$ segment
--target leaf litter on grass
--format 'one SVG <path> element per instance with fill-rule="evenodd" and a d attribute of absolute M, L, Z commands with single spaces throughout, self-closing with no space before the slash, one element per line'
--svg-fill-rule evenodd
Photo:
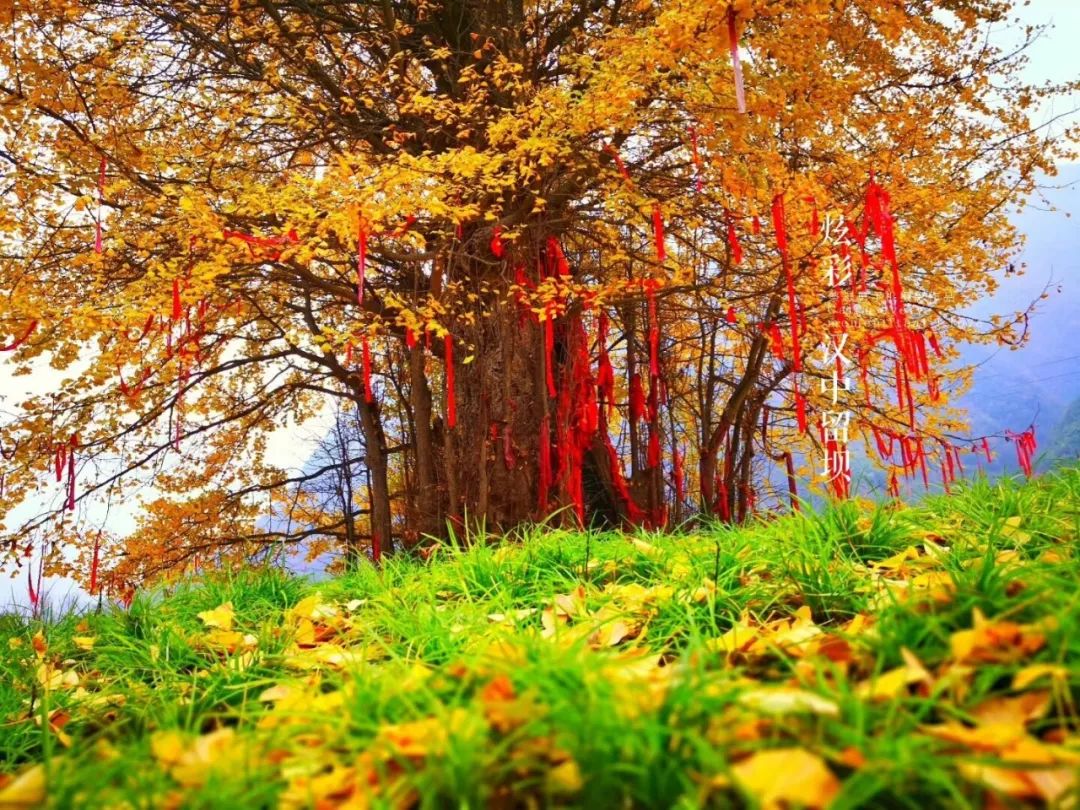
<path fill-rule="evenodd" d="M 657 802 L 725 806 L 740 798 L 762 808 L 877 806 L 920 797 L 926 805 L 1075 807 L 1080 740 L 1076 701 L 1079 610 L 1072 590 L 1079 568 L 1066 541 L 1076 532 L 1066 520 L 1055 538 L 1039 515 L 996 517 L 995 502 L 1035 501 L 1046 487 L 1075 499 L 1077 472 L 1071 470 L 1015 491 L 979 492 L 859 519 L 860 532 L 890 530 L 890 543 L 866 562 L 850 537 L 791 566 L 790 551 L 824 525 L 802 515 L 732 531 L 599 542 L 565 532 L 528 538 L 520 547 L 451 549 L 427 563 L 402 562 L 317 586 L 257 615 L 243 609 L 253 579 L 214 588 L 226 598 L 207 604 L 197 585 L 163 596 L 154 610 L 109 613 L 47 627 L 26 627 L 3 647 L 3 667 L 14 685 L 2 722 L 23 733 L 24 747 L 0 768 L 0 808 L 32 806 L 59 794 L 83 806 L 135 806 L 149 795 L 162 806 L 225 804 L 230 789 L 260 789 L 258 806 L 340 808 L 444 806 L 655 806 Z M 830 606 L 819 587 L 830 582 L 854 582 L 841 611 Z M 978 517 L 957 529 L 960 509 Z"/>

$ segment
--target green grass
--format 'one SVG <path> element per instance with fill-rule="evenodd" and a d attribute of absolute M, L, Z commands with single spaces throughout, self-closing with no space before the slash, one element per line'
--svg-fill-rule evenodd
<path fill-rule="evenodd" d="M 950 498 L 931 498 L 910 509 L 840 502 L 822 512 L 671 536 L 536 531 L 511 547 L 439 547 L 431 561 L 395 560 L 316 585 L 269 569 L 217 575 L 139 594 L 130 610 L 68 617 L 47 624 L 0 616 L 0 775 L 0 809 L 16 793 L 60 807 L 676 807 L 813 806 L 895 808 L 1029 806 L 1073 792 L 1080 745 L 1076 701 L 1080 687 L 1080 561 L 1076 546 L 1080 516 L 1080 471 L 1071 468 L 1032 483 L 976 481 Z M 775 748 L 806 750 L 826 770 L 826 785 L 816 794 L 772 797 L 747 771 L 758 752 Z M 989 700 L 1020 697 L 1040 703 L 1040 709 L 1012 718 L 1009 733 L 984 725 Z M 913 655 L 928 676 L 871 694 Z M 234 609 L 233 627 L 217 634 L 198 615 L 228 602 Z M 1013 677 L 1038 663 L 1056 667 L 1049 676 L 1014 688 Z M 992 626 L 966 652 L 961 641 L 979 614 Z M 957 740 L 954 731 L 976 727 L 976 742 Z"/>

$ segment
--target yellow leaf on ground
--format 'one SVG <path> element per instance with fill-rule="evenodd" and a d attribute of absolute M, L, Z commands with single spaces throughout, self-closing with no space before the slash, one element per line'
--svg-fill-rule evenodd
<path fill-rule="evenodd" d="M 84 651 L 91 651 L 97 638 L 90 636 L 75 636 L 72 640 L 77 648 Z"/>
<path fill-rule="evenodd" d="M 231 601 L 225 603 L 214 609 L 205 611 L 199 613 L 198 617 L 207 627 L 219 629 L 227 631 L 231 630 L 235 614 Z"/>
<path fill-rule="evenodd" d="M 44 805 L 46 801 L 46 786 L 44 765 L 36 764 L 23 771 L 11 781 L 0 788 L 0 809 L 5 810 L 30 810 Z"/>
<path fill-rule="evenodd" d="M 567 759 L 549 770 L 547 776 L 547 787 L 553 793 L 566 795 L 580 791 L 584 784 L 580 769 L 575 760 Z"/>
<path fill-rule="evenodd" d="M 984 701 L 970 712 L 979 725 L 1010 724 L 1022 727 L 1028 723 L 1044 716 L 1051 703 L 1050 693 L 1045 691 L 1027 693 L 1016 697 L 997 697 Z"/>
<path fill-rule="evenodd" d="M 770 688 L 766 687 L 743 692 L 739 697 L 739 703 L 766 714 L 808 713 L 826 716 L 837 716 L 840 710 L 835 702 L 809 691 L 795 688 L 785 687 Z"/>
<path fill-rule="evenodd" d="M 840 787 L 839 781 L 829 769 L 822 758 L 802 748 L 786 748 L 758 751 L 732 767 L 732 773 L 739 787 L 758 802 L 763 810 L 775 810 L 795 806 L 807 808 L 826 808 L 838 792 Z"/>
<path fill-rule="evenodd" d="M 227 726 L 197 738 L 191 748 L 182 754 L 178 763 L 171 768 L 171 774 L 176 781 L 186 787 L 198 787 L 204 784 L 213 770 L 230 771 L 242 765 L 243 761 L 243 750 L 235 738 L 235 731 Z"/>
<path fill-rule="evenodd" d="M 952 656 L 958 662 L 1008 662 L 1022 660 L 1045 646 L 1044 631 L 1051 621 L 1025 626 L 1009 621 L 988 621 L 977 608 L 973 612 L 973 625 L 971 629 L 954 632 L 950 640 Z"/>
<path fill-rule="evenodd" d="M 155 758 L 164 766 L 170 767 L 178 763 L 187 745 L 187 737 L 179 731 L 171 730 L 155 732 L 151 738 L 151 750 Z"/>
<path fill-rule="evenodd" d="M 904 660 L 904 665 L 881 674 L 859 684 L 856 689 L 856 694 L 863 699 L 874 700 L 891 700 L 906 692 L 908 687 L 920 683 L 930 685 L 934 679 L 914 654 L 902 647 L 901 653 Z"/>
<path fill-rule="evenodd" d="M 1011 685 L 1013 690 L 1021 691 L 1043 677 L 1049 677 L 1053 680 L 1063 683 L 1067 681 L 1070 671 L 1062 665 L 1044 664 L 1033 664 L 1023 668 L 1015 673 Z"/>

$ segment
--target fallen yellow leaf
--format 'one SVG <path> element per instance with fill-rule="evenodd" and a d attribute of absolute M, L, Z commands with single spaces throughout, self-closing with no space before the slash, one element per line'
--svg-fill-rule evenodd
<path fill-rule="evenodd" d="M 731 768 L 736 782 L 743 791 L 759 802 L 762 810 L 774 810 L 794 806 L 809 808 L 826 808 L 838 792 L 840 787 L 839 781 L 829 769 L 822 758 L 802 748 L 784 748 L 756 752 Z"/>
<path fill-rule="evenodd" d="M 4 810 L 31 810 L 46 804 L 46 790 L 45 771 L 42 764 L 36 764 L 24 770 L 9 783 L 0 788 L 0 807 Z"/>
<path fill-rule="evenodd" d="M 227 631 L 231 630 L 235 614 L 231 601 L 223 604 L 216 608 L 198 613 L 198 618 L 208 627 Z"/>

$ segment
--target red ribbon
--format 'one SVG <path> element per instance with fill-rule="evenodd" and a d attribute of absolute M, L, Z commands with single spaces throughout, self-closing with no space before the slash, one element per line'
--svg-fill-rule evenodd
<path fill-rule="evenodd" d="M 362 340 L 362 371 L 365 401 L 371 404 L 374 400 L 371 378 L 371 359 L 369 338 L 365 335 Z M 449 370 L 452 357 L 448 349 L 447 360 Z M 452 377 L 452 369 L 447 372 Z M 448 382 L 448 386 L 452 386 L 452 382 Z"/>
<path fill-rule="evenodd" d="M 640 421 L 644 419 L 646 415 L 646 399 L 643 388 L 640 374 L 634 373 L 631 377 L 630 381 L 629 404 L 631 421 Z"/>
<path fill-rule="evenodd" d="M 22 335 L 9 344 L 0 346 L 0 351 L 14 351 L 27 341 L 37 328 L 38 324 L 38 320 L 32 320 Z"/>
<path fill-rule="evenodd" d="M 446 372 L 447 427 L 455 428 L 457 418 L 455 388 L 455 373 L 453 357 L 453 337 L 448 333 L 444 338 L 444 348 Z"/>
<path fill-rule="evenodd" d="M 632 185 L 631 178 L 627 169 L 616 148 L 610 144 L 606 144 L 603 150 L 612 156 L 614 162 L 621 176 L 627 183 Z"/>
<path fill-rule="evenodd" d="M 735 227 L 734 218 L 730 210 L 726 211 L 727 238 L 731 254 L 732 264 L 736 266 L 740 265 L 742 261 L 742 251 Z"/>
<path fill-rule="evenodd" d="M 69 449 L 67 453 L 68 471 L 68 490 L 66 507 L 69 512 L 75 510 L 76 494 L 75 450 L 78 446 L 78 438 L 76 434 L 73 434 L 69 442 Z"/>
<path fill-rule="evenodd" d="M 658 429 L 651 429 L 648 442 L 647 459 L 647 467 L 652 468 L 660 467 L 661 459 L 661 452 Z"/>
<path fill-rule="evenodd" d="M 549 306 L 544 323 L 545 368 L 545 378 L 549 397 L 554 398 L 557 394 L 554 377 L 554 335 L 553 312 Z"/>
<path fill-rule="evenodd" d="M 171 319 L 175 322 L 181 318 L 182 314 L 182 306 L 180 294 L 180 279 L 174 278 L 172 282 L 172 304 Z"/>
<path fill-rule="evenodd" d="M 807 410 L 806 397 L 799 391 L 795 391 L 795 397 L 796 413 L 799 432 L 805 434 L 807 430 Z"/>
<path fill-rule="evenodd" d="M 492 253 L 496 258 L 502 258 L 505 250 L 501 236 L 502 228 L 499 224 L 493 227 L 493 234 L 491 238 L 489 246 Z"/>
<path fill-rule="evenodd" d="M 664 241 L 664 224 L 662 214 L 658 204 L 654 204 L 652 212 L 652 219 L 657 259 L 658 262 L 663 263 L 666 258 L 666 253 Z"/>
<path fill-rule="evenodd" d="M 650 377 L 654 379 L 659 377 L 660 372 L 659 357 L 659 331 L 657 305 L 655 294 L 656 285 L 654 280 L 649 279 L 645 283 L 648 311 L 648 332 Z"/>
<path fill-rule="evenodd" d="M 361 223 L 358 236 L 357 261 L 357 296 L 358 304 L 363 305 L 368 239 L 368 234 Z"/>
<path fill-rule="evenodd" d="M 100 544 L 101 534 L 99 530 L 95 540 L 90 575 L 90 579 L 88 591 L 92 595 L 97 589 L 100 558 Z"/>

